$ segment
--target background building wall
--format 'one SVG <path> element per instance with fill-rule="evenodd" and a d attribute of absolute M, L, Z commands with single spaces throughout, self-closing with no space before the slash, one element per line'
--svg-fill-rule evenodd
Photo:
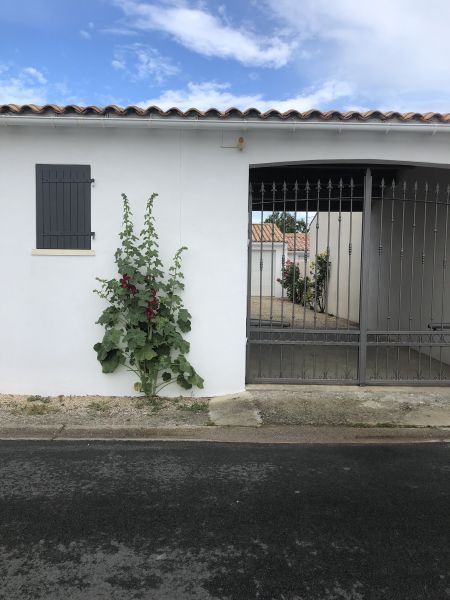
<path fill-rule="evenodd" d="M 282 298 L 282 287 L 277 280 L 281 278 L 282 274 L 283 243 L 274 243 L 272 249 L 272 244 L 267 242 L 263 242 L 263 248 L 261 252 L 261 244 L 257 242 L 252 242 L 252 249 L 251 284 L 251 295 L 256 297 L 263 296 L 271 296 L 277 298 Z M 262 278 L 260 277 L 261 273 L 260 264 L 262 258 Z"/>
<path fill-rule="evenodd" d="M 316 255 L 326 251 L 329 245 L 330 274 L 328 283 L 327 312 L 340 318 L 350 321 L 355 324 L 359 323 L 360 293 L 361 240 L 362 222 L 362 212 L 342 212 L 340 224 L 338 212 L 326 213 L 321 212 L 319 219 L 319 228 L 316 227 L 317 219 L 317 214 L 311 223 L 310 230 L 310 257 L 308 265 L 308 273 L 314 272 L 313 263 Z M 349 253 L 350 242 L 352 246 L 351 259 Z"/>

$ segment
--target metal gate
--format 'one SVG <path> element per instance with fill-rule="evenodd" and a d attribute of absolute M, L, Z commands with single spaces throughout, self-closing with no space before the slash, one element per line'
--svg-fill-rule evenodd
<path fill-rule="evenodd" d="M 247 383 L 450 384 L 450 282 L 447 277 L 448 222 L 450 187 L 445 181 L 446 172 L 438 169 L 419 170 L 398 165 L 371 169 L 323 167 L 316 179 L 314 170 L 291 169 L 282 180 L 268 181 L 259 172 L 251 173 L 249 197 L 249 268 L 247 342 Z"/>

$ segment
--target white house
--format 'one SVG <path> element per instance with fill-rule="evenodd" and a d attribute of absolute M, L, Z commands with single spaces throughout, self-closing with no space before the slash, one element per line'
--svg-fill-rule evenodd
<path fill-rule="evenodd" d="M 0 391 L 4 393 L 129 395 L 134 379 L 125 370 L 103 375 L 92 348 L 103 332 L 95 323 L 104 305 L 93 292 L 96 276 L 115 276 L 113 257 L 121 225 L 121 192 L 128 193 L 138 223 L 149 193 L 159 192 L 155 213 L 159 230 L 162 256 L 167 262 L 180 245 L 188 246 L 183 263 L 186 287 L 183 301 L 192 314 L 190 360 L 205 381 L 205 389 L 193 391 L 200 396 L 240 392 L 247 381 L 381 383 L 400 379 L 412 383 L 448 383 L 450 280 L 446 271 L 448 248 L 448 194 L 450 154 L 450 114 L 301 112 L 210 111 L 100 107 L 14 106 L 0 106 L 0 249 L 2 260 Z M 352 331 L 335 320 L 336 333 L 322 334 L 329 323 L 301 306 L 282 332 L 251 328 L 247 313 L 252 286 L 249 213 L 265 208 L 273 193 L 261 181 L 277 181 L 277 204 L 321 214 L 343 212 L 360 213 L 361 250 L 352 249 L 359 255 L 360 307 L 351 306 Z M 319 183 L 334 177 L 354 177 L 360 187 L 354 198 Z M 383 182 L 393 177 L 407 183 L 407 191 Z M 54 172 L 69 174 L 61 187 L 52 179 Z M 75 181 L 81 191 L 72 205 L 70 187 Z M 273 356 L 268 363 L 266 348 L 272 343 Z M 55 220 L 61 201 L 67 209 Z M 310 259 L 314 260 L 314 240 L 310 241 Z M 249 179 L 253 189 L 249 210 Z M 280 191 L 287 180 L 288 194 Z"/>
<path fill-rule="evenodd" d="M 281 283 L 283 264 L 287 260 L 303 263 L 307 239 L 305 233 L 283 233 L 276 224 L 264 223 L 252 223 L 251 283 L 251 297 L 259 296 L 281 298 L 283 294 Z"/>

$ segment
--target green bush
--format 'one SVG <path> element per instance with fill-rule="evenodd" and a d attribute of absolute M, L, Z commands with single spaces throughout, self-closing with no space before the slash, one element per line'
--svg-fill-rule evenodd
<path fill-rule="evenodd" d="M 316 261 L 313 261 L 310 265 L 310 273 L 312 278 L 311 291 L 311 300 L 313 307 L 316 306 L 320 313 L 324 313 L 327 307 L 328 288 L 331 264 L 328 251 L 324 251 L 316 256 Z"/>
<path fill-rule="evenodd" d="M 310 277 L 301 277 L 299 264 L 287 259 L 282 270 L 282 277 L 277 281 L 282 285 L 286 292 L 286 297 L 293 302 L 314 308 L 321 313 L 325 312 L 327 305 L 328 284 L 330 275 L 331 263 L 329 259 L 329 253 L 325 251 L 316 256 L 316 260 L 310 263 Z"/>

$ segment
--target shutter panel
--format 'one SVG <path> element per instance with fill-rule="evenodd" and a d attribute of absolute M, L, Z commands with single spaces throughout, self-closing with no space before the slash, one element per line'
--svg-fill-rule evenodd
<path fill-rule="evenodd" d="M 91 249 L 91 171 L 89 165 L 36 165 L 36 221 L 37 235 L 36 248 L 65 249 Z"/>

